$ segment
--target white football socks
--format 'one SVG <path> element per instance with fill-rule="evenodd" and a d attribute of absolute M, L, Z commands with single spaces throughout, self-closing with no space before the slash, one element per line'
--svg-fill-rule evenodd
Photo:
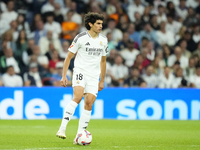
<path fill-rule="evenodd" d="M 60 128 L 60 130 L 66 130 L 66 127 L 68 123 L 71 119 L 73 115 L 78 104 L 76 102 L 72 101 L 66 106 L 62 121 Z"/>
<path fill-rule="evenodd" d="M 91 111 L 86 110 L 84 109 L 81 116 L 79 121 L 79 125 L 77 134 L 81 132 L 81 131 L 86 129 L 89 123 L 91 116 Z"/>

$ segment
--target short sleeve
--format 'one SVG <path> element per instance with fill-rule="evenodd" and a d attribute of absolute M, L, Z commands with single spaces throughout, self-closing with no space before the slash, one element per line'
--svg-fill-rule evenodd
<path fill-rule="evenodd" d="M 102 56 L 106 56 L 108 53 L 108 43 L 107 40 L 104 46 L 104 49 L 102 55 Z"/>
<path fill-rule="evenodd" d="M 81 40 L 78 40 L 79 36 L 78 38 L 78 34 L 74 39 L 72 43 L 68 49 L 69 51 L 75 54 L 78 50 L 79 48 L 79 41 Z"/>

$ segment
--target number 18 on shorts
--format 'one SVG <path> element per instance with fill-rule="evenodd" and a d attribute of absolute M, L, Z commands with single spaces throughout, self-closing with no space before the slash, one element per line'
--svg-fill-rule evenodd
<path fill-rule="evenodd" d="M 98 78 L 94 78 L 89 76 L 84 75 L 83 73 L 74 71 L 73 74 L 73 80 L 72 84 L 73 88 L 75 86 L 82 86 L 84 89 L 84 93 L 90 93 L 96 96 L 97 96 L 98 90 L 98 86 L 99 80 Z"/>

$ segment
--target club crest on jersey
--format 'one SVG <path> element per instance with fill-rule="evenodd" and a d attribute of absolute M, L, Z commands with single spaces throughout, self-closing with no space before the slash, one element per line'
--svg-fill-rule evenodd
<path fill-rule="evenodd" d="M 100 40 L 100 45 L 103 46 L 103 42 L 101 41 Z"/>
<path fill-rule="evenodd" d="M 77 80 L 77 84 L 81 83 L 79 82 L 81 81 Z"/>

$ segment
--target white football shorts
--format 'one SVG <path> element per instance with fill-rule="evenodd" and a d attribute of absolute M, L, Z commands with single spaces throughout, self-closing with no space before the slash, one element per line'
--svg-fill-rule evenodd
<path fill-rule="evenodd" d="M 73 71 L 72 87 L 77 86 L 82 86 L 84 89 L 84 93 L 90 93 L 96 96 L 97 98 L 98 90 L 99 78 L 94 78 L 86 75 L 80 71 Z"/>

